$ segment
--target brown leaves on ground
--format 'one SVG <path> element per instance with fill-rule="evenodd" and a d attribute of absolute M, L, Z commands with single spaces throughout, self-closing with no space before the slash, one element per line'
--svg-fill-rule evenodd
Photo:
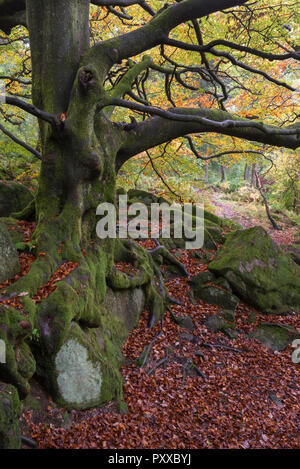
<path fill-rule="evenodd" d="M 247 305 L 240 303 L 236 314 L 239 337 L 234 341 L 221 333 L 213 334 L 204 324 L 207 318 L 218 311 L 218 307 L 209 305 L 199 300 L 194 306 L 189 300 L 187 279 L 175 278 L 167 283 L 170 294 L 184 302 L 184 306 L 172 305 L 172 311 L 177 315 L 190 315 L 195 327 L 192 333 L 181 328 L 172 321 L 169 311 L 165 314 L 164 321 L 158 324 L 151 330 L 147 328 L 147 311 L 142 314 L 137 327 L 131 333 L 123 348 L 125 362 L 122 372 L 124 379 L 124 398 L 130 411 L 123 416 L 118 413 L 113 403 L 85 411 L 69 411 L 71 422 L 67 427 L 58 421 L 56 414 L 65 412 L 53 406 L 46 410 L 44 417 L 37 418 L 33 411 L 23 412 L 22 422 L 23 431 L 36 440 L 40 448 L 95 448 L 128 449 L 149 448 L 153 449 L 252 448 L 299 448 L 300 414 L 299 402 L 300 398 L 299 365 L 294 364 L 291 359 L 292 349 L 290 345 L 284 352 L 273 352 L 247 336 L 259 322 L 265 321 L 265 317 Z M 207 267 L 193 258 L 190 252 L 176 250 L 192 276 Z M 145 369 L 138 367 L 135 362 L 143 350 L 156 336 L 150 359 Z M 269 321 L 299 326 L 299 316 L 292 314 L 284 317 L 268 317 Z M 196 374 L 184 375 L 184 365 L 190 359 L 204 374 L 206 379 Z M 169 359 L 151 373 L 149 373 L 167 353 Z"/>

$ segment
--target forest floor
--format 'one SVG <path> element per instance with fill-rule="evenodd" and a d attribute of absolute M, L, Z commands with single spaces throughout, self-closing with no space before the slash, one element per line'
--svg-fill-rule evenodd
<path fill-rule="evenodd" d="M 198 300 L 191 302 L 187 279 L 173 276 L 167 284 L 170 294 L 185 304 L 172 306 L 173 313 L 190 317 L 195 325 L 192 331 L 180 327 L 171 320 L 170 312 L 166 312 L 163 321 L 151 329 L 147 328 L 147 311 L 143 312 L 137 326 L 131 333 L 123 348 L 124 362 L 122 369 L 124 380 L 124 400 L 128 407 L 128 413 L 121 413 L 116 403 L 112 402 L 100 408 L 95 408 L 84 411 L 69 411 L 57 407 L 36 381 L 32 380 L 32 392 L 20 420 L 23 434 L 34 439 L 39 448 L 155 449 L 254 448 L 299 448 L 300 438 L 300 366 L 293 363 L 291 357 L 293 350 L 291 346 L 280 352 L 266 348 L 250 335 L 261 321 L 288 324 L 300 329 L 299 317 L 294 312 L 284 316 L 263 315 L 250 306 L 240 302 L 235 315 L 238 334 L 238 339 L 231 339 L 222 333 L 213 333 L 204 324 L 209 316 L 217 313 L 219 308 Z M 254 226 L 259 221 L 235 212 L 233 205 L 216 196 L 214 201 L 220 215 L 236 220 L 245 227 Z M 193 252 L 178 249 L 173 252 L 185 265 L 191 277 L 204 270 L 208 267 L 193 256 Z M 287 227 L 278 234 L 271 229 L 270 233 L 277 242 L 288 244 L 293 239 L 294 227 Z M 154 340 L 149 363 L 143 368 L 137 366 L 136 361 L 145 346 Z M 197 370 L 189 367 L 191 361 L 196 365 Z"/>

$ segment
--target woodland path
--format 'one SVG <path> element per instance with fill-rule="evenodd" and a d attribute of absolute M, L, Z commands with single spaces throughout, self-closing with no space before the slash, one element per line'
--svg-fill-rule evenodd
<path fill-rule="evenodd" d="M 299 228 L 288 223 L 279 223 L 279 226 L 281 226 L 282 230 L 274 230 L 268 221 L 267 218 L 263 221 L 249 213 L 249 216 L 242 215 L 237 211 L 235 206 L 229 201 L 225 201 L 222 198 L 222 193 L 216 193 L 211 196 L 211 201 L 212 205 L 216 207 L 216 215 L 221 217 L 230 219 L 241 225 L 245 229 L 253 227 L 259 225 L 263 226 L 272 238 L 277 244 L 292 244 L 295 242 L 294 238 L 297 232 L 299 232 Z"/>

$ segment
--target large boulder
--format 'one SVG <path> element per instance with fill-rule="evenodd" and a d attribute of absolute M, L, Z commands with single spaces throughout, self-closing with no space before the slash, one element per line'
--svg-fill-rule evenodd
<path fill-rule="evenodd" d="M 227 236 L 227 240 L 213 260 L 209 265 L 209 270 L 218 276 L 222 276 L 229 282 L 234 293 L 244 300 L 263 312 L 268 312 L 279 314 L 293 310 L 300 311 L 300 267 L 276 244 L 262 227 L 259 226 L 245 230 L 239 230 Z"/>
<path fill-rule="evenodd" d="M 0 365 L 0 381 L 11 383 L 18 391 L 20 398 L 24 399 L 30 390 L 29 381 L 35 372 L 36 368 L 34 358 L 30 348 L 27 342 L 32 337 L 33 325 L 34 320 L 30 315 L 26 316 L 19 311 L 7 305 L 0 305 L 0 342 L 5 345 L 5 360 Z"/>
<path fill-rule="evenodd" d="M 0 284 L 9 279 L 15 276 L 19 271 L 20 267 L 17 250 L 16 249 L 5 225 L 0 221 L 0 260 L 1 258 L 0 267 Z"/>
<path fill-rule="evenodd" d="M 34 197 L 30 190 L 25 186 L 19 183 L 13 182 L 6 182 L 2 181 L 0 184 L 0 217 L 8 217 L 11 213 L 18 212 L 22 211 L 29 203 L 33 201 Z"/>

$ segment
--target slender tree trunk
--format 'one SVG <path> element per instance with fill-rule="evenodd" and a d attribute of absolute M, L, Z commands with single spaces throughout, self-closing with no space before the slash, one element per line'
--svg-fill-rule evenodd
<path fill-rule="evenodd" d="M 254 169 L 254 173 L 256 178 L 257 184 L 258 189 L 262 197 L 265 207 L 268 219 L 269 219 L 274 229 L 278 230 L 282 230 L 281 229 L 271 215 L 269 205 L 262 186 L 260 178 L 256 169 Z"/>
<path fill-rule="evenodd" d="M 225 167 L 222 165 L 220 165 L 221 171 L 221 181 L 220 181 L 221 183 L 226 181 L 226 176 Z"/>
<path fill-rule="evenodd" d="M 255 188 L 257 188 L 257 180 L 256 175 L 257 167 L 257 163 L 253 163 L 252 165 L 251 176 L 251 186 Z"/>
<path fill-rule="evenodd" d="M 205 174 L 204 179 L 207 184 L 209 181 L 209 170 L 208 163 L 206 163 L 205 166 Z"/>

